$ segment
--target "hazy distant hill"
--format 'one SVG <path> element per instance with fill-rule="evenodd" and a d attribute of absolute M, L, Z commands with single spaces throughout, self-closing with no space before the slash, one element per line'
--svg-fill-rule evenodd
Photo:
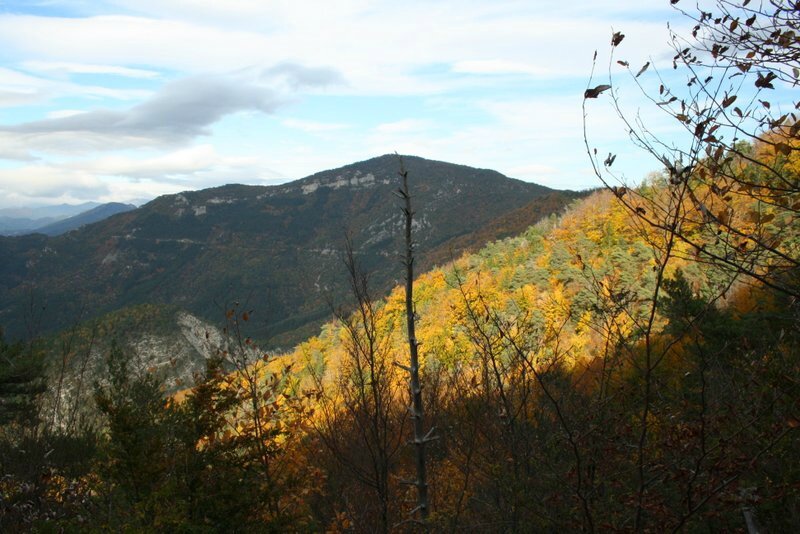
<path fill-rule="evenodd" d="M 39 227 L 34 231 L 50 236 L 56 236 L 81 227 L 85 225 L 101 221 L 113 215 L 136 209 L 135 205 L 131 204 L 117 203 L 113 202 L 100 205 L 79 214 L 44 226 Z"/>
<path fill-rule="evenodd" d="M 259 334 L 284 347 L 311 335 L 329 312 L 327 301 L 344 302 L 347 289 L 340 254 L 346 232 L 350 232 L 364 266 L 372 272 L 376 288 L 386 291 L 400 279 L 401 271 L 397 254 L 401 214 L 396 196 L 398 163 L 395 156 L 381 156 L 275 187 L 233 185 L 160 197 L 139 208 L 51 239 L 40 235 L 0 239 L 0 321 L 12 336 L 24 335 L 28 324 L 39 322 L 48 330 L 57 330 L 77 320 L 144 303 L 173 304 L 215 324 L 224 319 L 224 304 L 237 300 L 253 309 Z M 431 265 L 535 222 L 540 216 L 557 211 L 577 196 L 573 193 L 561 192 L 506 177 L 496 172 L 407 156 L 403 158 L 409 172 L 416 213 L 415 235 L 422 265 Z"/>
<path fill-rule="evenodd" d="M 0 235 L 20 235 L 33 232 L 46 225 L 83 213 L 99 206 L 98 202 L 88 202 L 80 204 L 63 204 L 48 206 L 9 208 L 0 208 Z"/>
<path fill-rule="evenodd" d="M 50 218 L 64 218 L 76 215 L 101 205 L 101 203 L 95 202 L 87 202 L 79 204 L 64 204 L 28 207 L 4 208 L 0 208 L 0 216 L 6 217 L 35 219 Z"/>

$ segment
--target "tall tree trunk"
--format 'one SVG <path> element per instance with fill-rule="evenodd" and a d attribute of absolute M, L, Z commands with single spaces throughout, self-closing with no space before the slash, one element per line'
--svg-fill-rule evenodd
<path fill-rule="evenodd" d="M 417 477 L 415 483 L 418 493 L 417 508 L 414 510 L 419 512 L 422 521 L 426 521 L 429 515 L 428 489 L 426 479 L 425 445 L 430 440 L 433 429 L 426 435 L 424 431 L 424 412 L 419 372 L 418 342 L 415 333 L 415 313 L 413 300 L 414 258 L 412 235 L 412 226 L 414 213 L 412 209 L 408 185 L 408 173 L 400 159 L 400 173 L 402 180 L 402 185 L 398 192 L 400 197 L 403 201 L 403 210 L 405 221 L 405 254 L 403 263 L 406 269 L 405 278 L 405 301 L 410 364 L 408 368 L 412 404 L 411 411 L 413 422 Z"/>

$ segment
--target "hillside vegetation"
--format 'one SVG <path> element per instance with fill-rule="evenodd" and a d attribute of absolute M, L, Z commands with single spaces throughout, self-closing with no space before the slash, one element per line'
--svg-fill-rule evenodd
<path fill-rule="evenodd" d="M 423 274 L 416 281 L 416 307 L 428 421 L 438 438 L 429 445 L 430 526 L 438 530 L 630 530 L 639 499 L 647 530 L 695 529 L 732 530 L 741 529 L 743 509 L 779 531 L 798 521 L 798 473 L 791 460 L 798 449 L 798 337 L 796 304 L 784 294 L 740 279 L 729 270 L 699 262 L 688 245 L 675 244 L 667 256 L 669 236 L 641 225 L 612 192 L 599 192 L 516 236 L 492 243 L 479 252 Z M 78 514 L 96 528 L 122 524 L 137 528 L 173 529 L 189 525 L 216 530 L 249 524 L 248 529 L 372 530 L 397 528 L 413 507 L 413 497 L 403 480 L 413 478 L 413 458 L 406 444 L 410 427 L 405 390 L 403 296 L 399 287 L 385 301 L 366 299 L 291 352 L 277 357 L 258 350 L 248 331 L 260 312 L 240 306 L 229 309 L 226 337 L 210 341 L 219 351 L 196 386 L 174 399 L 162 399 L 155 369 L 132 370 L 119 349 L 108 359 L 109 379 L 96 386 L 95 398 L 109 425 L 104 437 L 90 438 L 100 452 L 83 470 L 47 462 L 53 475 L 44 483 L 46 512 L 64 525 L 80 525 Z M 647 199 L 669 194 L 668 183 L 655 181 L 636 192 Z M 21 502 L 30 490 L 7 479 L 9 502 Z M 783 231 L 797 233 L 795 220 L 786 220 Z M 4 520 L 24 521 L 24 513 Z M 103 502 L 114 502 L 110 516 Z"/>
<path fill-rule="evenodd" d="M 66 315 L 78 316 L 77 290 L 90 297 L 97 321 L 81 323 L 49 340 L 0 342 L 0 530 L 58 532 L 794 532 L 800 524 L 800 128 L 794 97 L 800 75 L 800 23 L 796 2 L 719 0 L 708 11 L 680 12 L 692 20 L 691 36 L 673 35 L 674 69 L 687 83 L 611 59 L 686 135 L 664 140 L 638 113 L 628 118 L 614 78 L 584 90 L 584 120 L 603 99 L 619 115 L 632 141 L 652 155 L 661 171 L 639 184 L 626 183 L 613 167 L 617 156 L 584 144 L 595 174 L 605 188 L 577 199 L 480 170 L 417 159 L 378 158 L 274 188 L 235 186 L 167 197 L 56 240 L 32 237 L 0 241 L 3 307 L 0 320 L 15 319 L 17 329 L 36 322 L 41 310 L 25 278 L 31 274 Z M 203 320 L 213 301 L 226 320 L 219 330 Z M 273 351 L 276 339 L 299 341 L 291 351 Z M 615 30 L 609 46 L 624 51 L 625 33 Z M 320 302 L 325 284 L 334 289 L 323 314 Z M 348 222 L 342 253 L 332 242 Z M 24 302 L 27 315 L 8 312 Z"/>

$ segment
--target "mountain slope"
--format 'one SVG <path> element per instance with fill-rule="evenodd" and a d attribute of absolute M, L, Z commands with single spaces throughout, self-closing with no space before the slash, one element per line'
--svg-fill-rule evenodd
<path fill-rule="evenodd" d="M 259 337 L 270 338 L 272 345 L 288 346 L 312 333 L 329 313 L 328 301 L 341 302 L 346 291 L 340 255 L 346 233 L 350 233 L 365 268 L 373 272 L 376 287 L 387 292 L 400 276 L 397 255 L 401 213 L 393 192 L 397 186 L 397 156 L 382 156 L 274 187 L 233 185 L 160 197 L 142 207 L 58 237 L 0 238 L 0 254 L 9 259 L 0 265 L 0 321 L 12 336 L 26 333 L 25 308 L 45 308 L 40 323 L 53 331 L 76 321 L 141 303 L 173 304 L 214 323 L 224 319 L 225 304 L 238 300 L 254 310 Z M 469 237 L 482 230 L 481 240 L 497 237 L 490 227 L 505 215 L 548 194 L 545 213 L 560 209 L 575 196 L 506 177 L 496 172 L 410 157 L 402 158 L 409 172 L 416 213 L 416 234 L 421 264 L 428 265 L 481 243 Z"/>
<path fill-rule="evenodd" d="M 101 221 L 113 215 L 132 210 L 137 207 L 132 204 L 128 204 L 112 202 L 100 205 L 79 214 L 36 228 L 35 232 L 51 236 L 56 236 L 79 228 L 85 225 Z"/>
<path fill-rule="evenodd" d="M 735 283 L 736 272 L 697 259 L 685 242 L 669 245 L 671 236 L 638 223 L 609 190 L 577 203 L 561 218 L 536 225 L 519 236 L 492 243 L 479 252 L 419 276 L 415 285 L 416 338 L 419 343 L 427 436 L 434 436 L 426 460 L 431 488 L 437 488 L 438 514 L 452 514 L 466 531 L 474 525 L 502 525 L 506 531 L 518 530 L 505 517 L 519 513 L 519 523 L 532 531 L 580 530 L 581 497 L 591 494 L 591 521 L 622 531 L 631 519 L 631 503 L 640 498 L 648 505 L 647 520 L 662 525 L 686 526 L 679 515 L 688 493 L 708 503 L 691 522 L 715 531 L 736 530 L 741 522 L 741 486 L 728 486 L 719 479 L 758 488 L 762 515 L 783 526 L 787 507 L 797 506 L 796 492 L 787 498 L 785 488 L 796 487 L 800 473 L 790 466 L 798 446 L 796 407 L 800 404 L 797 310 L 793 299 L 750 283 Z M 382 443 L 402 443 L 412 436 L 407 424 L 408 375 L 397 363 L 408 365 L 404 288 L 400 286 L 366 312 L 323 326 L 321 332 L 275 363 L 293 366 L 298 380 L 319 404 L 311 407 L 317 415 L 304 461 L 322 468 L 371 443 L 369 417 L 382 421 Z M 358 477 L 371 457 L 346 456 L 356 467 L 326 478 L 326 495 L 352 495 L 363 484 Z M 389 479 L 407 480 L 416 466 L 399 460 Z M 385 392 L 397 392 L 395 403 L 380 405 L 375 399 Z M 641 472 L 656 481 L 643 496 Z M 397 482 L 397 496 L 408 490 Z M 635 445 L 646 433 L 649 443 Z M 709 247 L 717 236 L 708 232 Z M 672 195 L 666 187 L 657 194 Z"/>
<path fill-rule="evenodd" d="M 0 209 L 0 235 L 21 235 L 35 232 L 42 227 L 70 217 L 75 216 L 100 206 L 97 202 L 88 202 L 77 205 L 65 204 L 50 206 L 14 208 L 6 208 Z"/>

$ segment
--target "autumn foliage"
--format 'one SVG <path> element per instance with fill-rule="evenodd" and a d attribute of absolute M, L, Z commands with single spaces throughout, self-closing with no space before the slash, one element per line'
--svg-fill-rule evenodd
<path fill-rule="evenodd" d="M 402 287 L 379 299 L 348 244 L 345 264 L 353 300 L 332 305 L 331 319 L 318 334 L 283 355 L 263 351 L 248 333 L 258 313 L 234 304 L 226 308 L 226 337 L 192 389 L 166 396 L 154 372 L 131 373 L 123 350 L 109 353 L 106 379 L 93 386 L 101 424 L 66 436 L 46 427 L 27 409 L 37 400 L 36 369 L 15 367 L 23 347 L 0 344 L 0 400 L 26 409 L 5 411 L 0 460 L 18 467 L 23 456 L 32 469 L 8 469 L 1 482 L 0 528 L 7 531 L 88 531 L 531 532 L 576 531 L 671 532 L 792 531 L 800 522 L 800 317 L 799 124 L 796 117 L 774 117 L 763 102 L 747 139 L 722 136 L 748 123 L 729 91 L 712 94 L 718 113 L 706 109 L 694 82 L 684 102 L 662 87 L 672 117 L 689 128 L 692 149 L 657 158 L 664 169 L 639 185 L 606 182 L 607 187 L 513 236 L 417 276 L 410 311 Z M 719 69 L 721 60 L 754 77 L 759 91 L 798 77 L 747 48 L 742 56 L 715 46 L 746 28 L 785 25 L 764 36 L 794 64 L 797 41 L 786 2 L 774 2 L 776 19 L 762 12 L 736 19 L 732 8 L 748 9 L 749 2 L 720 1 L 720 20 L 701 14 L 696 32 L 709 31 L 712 63 L 694 48 L 677 50 L 676 67 Z M 407 370 L 409 312 L 415 320 L 426 424 L 436 429 L 426 447 L 429 516 L 417 515 L 418 499 Z M 593 102 L 615 92 L 612 83 L 589 88 L 585 96 Z M 589 150 L 599 176 L 608 178 L 615 159 L 611 155 L 602 162 Z M 623 47 L 624 34 L 614 33 L 611 47 Z M 72 446 L 83 453 L 58 454 Z"/>

